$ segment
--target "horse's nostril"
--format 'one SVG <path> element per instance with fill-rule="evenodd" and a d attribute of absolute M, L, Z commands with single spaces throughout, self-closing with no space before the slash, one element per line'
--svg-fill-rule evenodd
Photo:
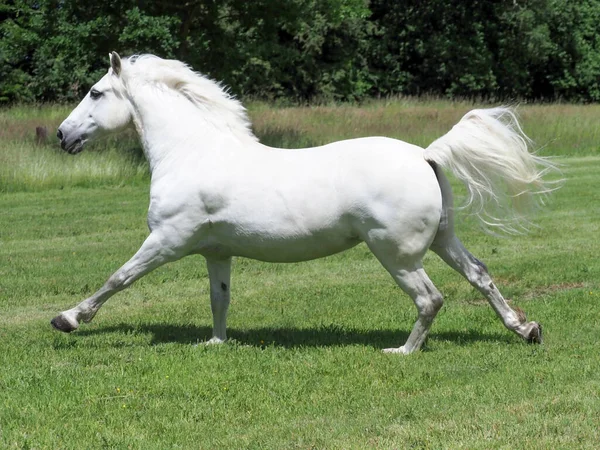
<path fill-rule="evenodd" d="M 62 141 L 63 139 L 63 134 L 61 130 L 59 128 L 56 135 L 58 139 Z"/>

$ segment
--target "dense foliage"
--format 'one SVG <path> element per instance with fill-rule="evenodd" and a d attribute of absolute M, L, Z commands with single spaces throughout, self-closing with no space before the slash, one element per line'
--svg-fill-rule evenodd
<path fill-rule="evenodd" d="M 266 99 L 315 100 L 349 100 L 398 94 L 473 97 L 484 99 L 561 99 L 579 101 L 600 101 L 600 0 L 284 0 L 190 0 L 183 2 L 128 0 L 106 0 L 98 3 L 79 0 L 0 0 L 0 103 L 14 102 L 70 100 L 80 97 L 107 68 L 107 53 L 113 49 L 125 54 L 149 52 L 186 61 L 194 68 L 228 84 L 235 94 Z"/>

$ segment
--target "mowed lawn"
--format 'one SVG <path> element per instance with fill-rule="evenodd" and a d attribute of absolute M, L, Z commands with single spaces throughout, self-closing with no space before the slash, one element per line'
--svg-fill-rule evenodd
<path fill-rule="evenodd" d="M 380 349 L 403 344 L 416 318 L 415 307 L 363 245 L 330 258 L 299 264 L 269 264 L 241 259 L 234 261 L 229 328 L 230 342 L 221 346 L 203 346 L 212 331 L 206 269 L 202 257 L 190 257 L 155 271 L 110 300 L 91 323 L 68 335 L 51 330 L 49 319 L 94 292 L 136 250 L 146 236 L 147 184 L 141 180 L 88 187 L 25 189 L 0 194 L 0 448 L 268 449 L 465 448 L 597 448 L 600 441 L 600 262 L 598 256 L 600 229 L 600 155 L 559 158 L 566 183 L 532 219 L 536 225 L 528 235 L 504 238 L 484 234 L 473 220 L 462 214 L 456 229 L 467 247 L 486 263 L 504 295 L 544 327 L 544 345 L 528 345 L 506 330 L 481 296 L 433 254 L 426 256 L 426 269 L 447 300 L 436 320 L 424 351 L 408 356 L 383 354 Z M 271 131 L 272 140 L 294 135 L 287 125 Z"/>

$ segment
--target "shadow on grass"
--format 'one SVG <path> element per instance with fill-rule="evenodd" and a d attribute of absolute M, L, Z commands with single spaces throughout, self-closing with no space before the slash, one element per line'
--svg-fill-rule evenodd
<path fill-rule="evenodd" d="M 351 329 L 333 326 L 309 328 L 258 328 L 243 330 L 232 328 L 228 330 L 228 338 L 242 345 L 247 345 L 259 347 L 272 346 L 289 348 L 306 347 L 320 347 L 354 345 L 363 345 L 378 348 L 398 347 L 404 343 L 408 337 L 408 332 L 404 330 L 365 330 Z M 145 323 L 141 324 L 122 324 L 94 329 L 76 331 L 76 335 L 83 336 L 105 336 L 109 334 L 151 334 L 151 345 L 157 345 L 167 343 L 193 344 L 204 342 L 211 338 L 212 329 L 206 326 L 184 325 L 165 323 Z M 470 345 L 476 342 L 496 342 L 509 343 L 515 341 L 513 336 L 508 333 L 484 333 L 474 330 L 463 332 L 432 332 L 430 336 L 432 340 L 441 341 L 450 341 L 457 345 Z"/>

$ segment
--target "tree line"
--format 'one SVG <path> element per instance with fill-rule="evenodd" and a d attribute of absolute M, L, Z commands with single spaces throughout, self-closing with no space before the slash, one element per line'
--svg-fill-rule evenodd
<path fill-rule="evenodd" d="M 0 103 L 52 101 L 70 101 L 81 97 L 107 69 L 109 51 L 116 50 L 122 55 L 146 53 L 183 60 L 202 73 L 225 83 L 237 96 L 299 102 L 319 100 L 349 101 L 393 95 L 460 97 L 494 100 L 537 99 L 587 102 L 600 100 L 600 0 L 190 0 L 178 2 L 162 0 L 0 0 Z"/>

